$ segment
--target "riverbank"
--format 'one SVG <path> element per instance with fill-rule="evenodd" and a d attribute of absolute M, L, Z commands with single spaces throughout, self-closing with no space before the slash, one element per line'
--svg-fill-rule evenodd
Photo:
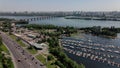
<path fill-rule="evenodd" d="M 107 21 L 120 21 L 120 18 L 115 18 L 103 17 L 87 17 L 75 16 L 68 16 L 64 18 L 67 19 L 77 19 L 90 20 L 94 20 Z"/>

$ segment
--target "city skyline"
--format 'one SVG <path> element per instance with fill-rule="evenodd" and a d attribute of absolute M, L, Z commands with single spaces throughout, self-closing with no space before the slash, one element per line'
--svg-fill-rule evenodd
<path fill-rule="evenodd" d="M 2 12 L 6 12 L 4 11 L 9 12 L 9 11 L 11 12 L 16 11 L 18 12 L 21 11 L 19 12 L 24 11 L 31 11 L 29 12 L 33 11 L 37 11 L 35 12 L 42 11 L 47 11 L 45 12 L 54 11 L 120 11 L 119 8 L 120 4 L 119 6 L 120 0 L 77 0 L 73 1 L 65 0 L 28 0 L 30 1 L 24 0 L 11 0 L 13 1 L 9 0 L 0 0 L 0 11 Z"/>

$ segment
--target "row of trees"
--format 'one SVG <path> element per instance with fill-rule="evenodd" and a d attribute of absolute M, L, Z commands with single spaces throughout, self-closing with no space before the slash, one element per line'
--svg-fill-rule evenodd
<path fill-rule="evenodd" d="M 25 27 L 32 30 L 33 29 L 41 30 L 39 29 L 43 30 L 50 29 L 53 29 L 57 31 L 55 33 L 43 32 L 43 33 L 47 35 L 51 35 L 52 36 L 53 35 L 58 36 L 62 34 L 66 34 L 71 35 L 72 33 L 76 33 L 77 31 L 77 29 L 73 27 L 68 27 L 70 26 L 63 27 L 51 25 L 42 25 L 34 24 L 30 24 L 26 26 L 23 27 Z"/>
<path fill-rule="evenodd" d="M 0 21 L 12 21 L 13 19 L 4 18 L 0 18 Z"/>

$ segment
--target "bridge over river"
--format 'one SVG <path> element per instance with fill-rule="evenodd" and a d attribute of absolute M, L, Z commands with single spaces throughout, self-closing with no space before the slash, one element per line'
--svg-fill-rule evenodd
<path fill-rule="evenodd" d="M 55 16 L 36 16 L 38 17 L 34 16 L 36 17 L 32 16 L 34 17 L 27 17 L 19 19 L 21 21 L 28 21 L 26 22 L 37 21 L 44 20 L 56 18 Z"/>

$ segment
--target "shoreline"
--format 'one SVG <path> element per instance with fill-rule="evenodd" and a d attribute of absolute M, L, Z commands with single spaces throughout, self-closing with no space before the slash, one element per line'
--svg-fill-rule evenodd
<path fill-rule="evenodd" d="M 106 18 L 94 17 L 83 17 L 77 16 L 74 16 L 70 17 L 65 17 L 65 19 L 78 19 L 89 20 L 93 20 L 106 21 L 120 21 L 120 19 L 118 18 Z"/>

